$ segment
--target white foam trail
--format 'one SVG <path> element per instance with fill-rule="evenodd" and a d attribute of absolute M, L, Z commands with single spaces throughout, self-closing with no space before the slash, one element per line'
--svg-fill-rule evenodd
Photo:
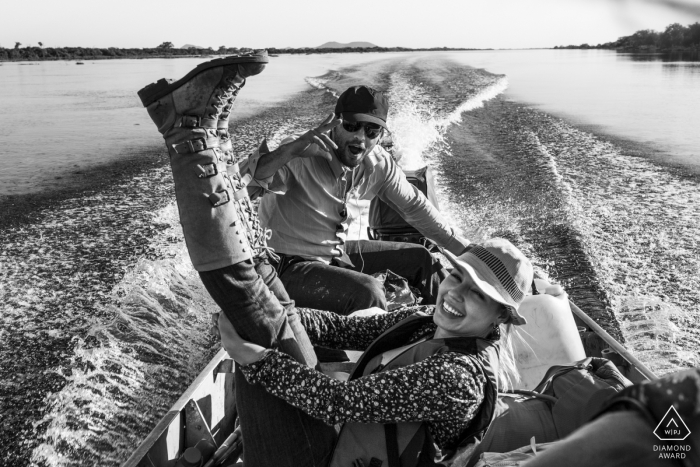
<path fill-rule="evenodd" d="M 47 414 L 34 425 L 48 424 L 41 443 L 32 453 L 32 465 L 71 466 L 78 462 L 74 456 L 65 452 L 65 446 L 102 461 L 106 465 L 116 465 L 125 459 L 143 434 L 132 428 L 137 425 L 140 429 L 153 425 L 151 418 L 177 397 L 212 354 L 208 346 L 209 311 L 214 308 L 188 259 L 174 202 L 154 214 L 154 224 L 168 224 L 167 229 L 154 237 L 152 244 L 159 260 L 141 258 L 112 290 L 110 303 L 106 305 L 87 333 L 99 340 L 100 346 L 86 346 L 84 338 L 76 337 L 69 373 L 61 375 L 67 380 L 64 388 L 46 398 Z M 110 451 L 103 451 L 105 442 L 111 446 Z"/>
<path fill-rule="evenodd" d="M 337 78 L 338 74 L 337 72 L 332 72 L 332 71 L 324 75 L 317 77 L 306 77 L 305 80 L 308 84 L 314 88 L 328 92 L 332 94 L 336 99 L 340 95 L 332 89 L 327 83 L 333 78 Z"/>
<path fill-rule="evenodd" d="M 404 74 L 396 73 L 392 76 L 389 96 L 391 104 L 388 119 L 389 126 L 392 130 L 392 135 L 398 156 L 400 166 L 405 170 L 413 170 L 426 165 L 426 154 L 430 147 L 442 141 L 444 129 L 430 100 L 425 94 L 421 88 L 412 84 Z"/>
<path fill-rule="evenodd" d="M 495 98 L 504 92 L 508 87 L 508 81 L 506 77 L 503 77 L 493 84 L 487 87 L 475 95 L 468 99 L 460 105 L 444 119 L 440 123 L 446 127 L 450 124 L 462 122 L 462 113 L 483 107 L 485 102 Z"/>
<path fill-rule="evenodd" d="M 412 84 L 407 76 L 399 72 L 394 74 L 391 80 L 390 97 L 392 106 L 389 117 L 389 122 L 395 144 L 400 155 L 399 165 L 405 170 L 414 170 L 427 165 L 435 167 L 433 162 L 436 156 L 449 150 L 443 139 L 450 124 L 461 122 L 462 113 L 482 107 L 485 102 L 504 92 L 508 85 L 507 78 L 502 78 L 486 87 L 460 104 L 446 116 L 440 116 L 438 111 L 432 103 L 433 99 L 419 86 Z M 451 201 L 442 187 L 441 179 L 443 175 L 434 169 L 438 199 L 443 217 L 450 220 L 450 225 L 461 235 L 465 225 L 462 214 L 465 208 L 458 203 Z"/>

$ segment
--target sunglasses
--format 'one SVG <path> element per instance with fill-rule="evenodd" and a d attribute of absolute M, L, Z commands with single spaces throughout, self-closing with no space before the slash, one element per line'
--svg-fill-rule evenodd
<path fill-rule="evenodd" d="M 360 128 L 364 128 L 365 134 L 368 138 L 373 139 L 377 138 L 381 132 L 382 127 L 378 124 L 363 122 L 352 123 L 343 121 L 342 125 L 345 131 L 352 133 L 357 132 Z"/>

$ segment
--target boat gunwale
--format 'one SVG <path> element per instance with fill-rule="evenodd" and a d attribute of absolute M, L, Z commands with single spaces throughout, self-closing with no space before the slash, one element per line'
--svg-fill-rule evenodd
<path fill-rule="evenodd" d="M 151 449 L 171 424 L 177 415 L 180 415 L 199 388 L 211 375 L 216 369 L 222 361 L 229 358 L 228 354 L 222 347 L 214 356 L 203 370 L 198 375 L 193 382 L 189 385 L 187 389 L 171 407 L 156 425 L 150 433 L 121 467 L 137 467 L 144 457 L 147 456 Z"/>

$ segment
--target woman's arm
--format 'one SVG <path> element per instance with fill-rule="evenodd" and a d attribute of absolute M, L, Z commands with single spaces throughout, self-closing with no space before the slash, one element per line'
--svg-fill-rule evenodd
<path fill-rule="evenodd" d="M 350 421 L 368 423 L 465 420 L 472 417 L 482 402 L 486 380 L 478 366 L 469 357 L 451 352 L 433 356 L 418 363 L 383 373 L 378 373 L 350 381 L 339 381 L 298 363 L 286 355 L 276 351 L 268 351 L 261 360 L 241 368 L 249 382 L 262 384 L 268 392 L 287 401 L 312 416 L 331 424 Z"/>
<path fill-rule="evenodd" d="M 427 312 L 432 315 L 432 307 L 426 306 L 414 306 L 403 308 L 391 313 L 383 313 L 370 316 L 344 316 L 325 311 L 299 308 L 298 312 L 302 323 L 307 332 L 310 340 L 313 344 L 330 348 L 352 350 L 364 350 L 378 337 L 385 331 L 395 324 L 407 317 L 419 311 Z"/>

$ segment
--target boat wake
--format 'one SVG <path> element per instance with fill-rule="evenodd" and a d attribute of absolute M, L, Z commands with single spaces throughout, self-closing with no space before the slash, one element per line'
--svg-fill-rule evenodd
<path fill-rule="evenodd" d="M 402 167 L 407 170 L 430 164 L 436 173 L 441 210 L 469 238 L 476 242 L 497 235 L 511 239 L 532 257 L 540 273 L 565 285 L 573 300 L 622 342 L 626 342 L 647 365 L 661 374 L 700 363 L 694 349 L 700 348 L 700 337 L 693 312 L 698 306 L 698 284 L 700 228 L 691 221 L 700 215 L 700 192 L 697 181 L 627 152 L 625 148 L 530 107 L 511 102 L 501 95 L 507 88 L 507 78 L 480 70 L 469 69 L 434 60 L 387 65 L 384 75 L 373 70 L 372 75 L 384 77 L 380 84 L 389 91 L 391 106 L 389 123 Z M 335 86 L 358 74 L 356 70 L 324 76 L 323 86 Z"/>
<path fill-rule="evenodd" d="M 46 427 L 40 437 L 43 442 L 33 450 L 31 461 L 36 464 L 54 466 L 83 464 L 118 465 L 152 427 L 154 414 L 161 413 L 169 407 L 219 348 L 207 335 L 209 325 L 208 315 L 216 306 L 206 293 L 189 261 L 181 236 L 176 206 L 172 203 L 154 214 L 153 222 L 166 228 L 153 238 L 150 247 L 157 259 L 140 258 L 111 291 L 109 303 L 96 311 L 105 318 L 92 324 L 84 337 L 74 337 L 73 355 L 67 365 L 57 369 L 66 382 L 63 389 L 46 397 L 47 414 L 34 425 Z"/>

